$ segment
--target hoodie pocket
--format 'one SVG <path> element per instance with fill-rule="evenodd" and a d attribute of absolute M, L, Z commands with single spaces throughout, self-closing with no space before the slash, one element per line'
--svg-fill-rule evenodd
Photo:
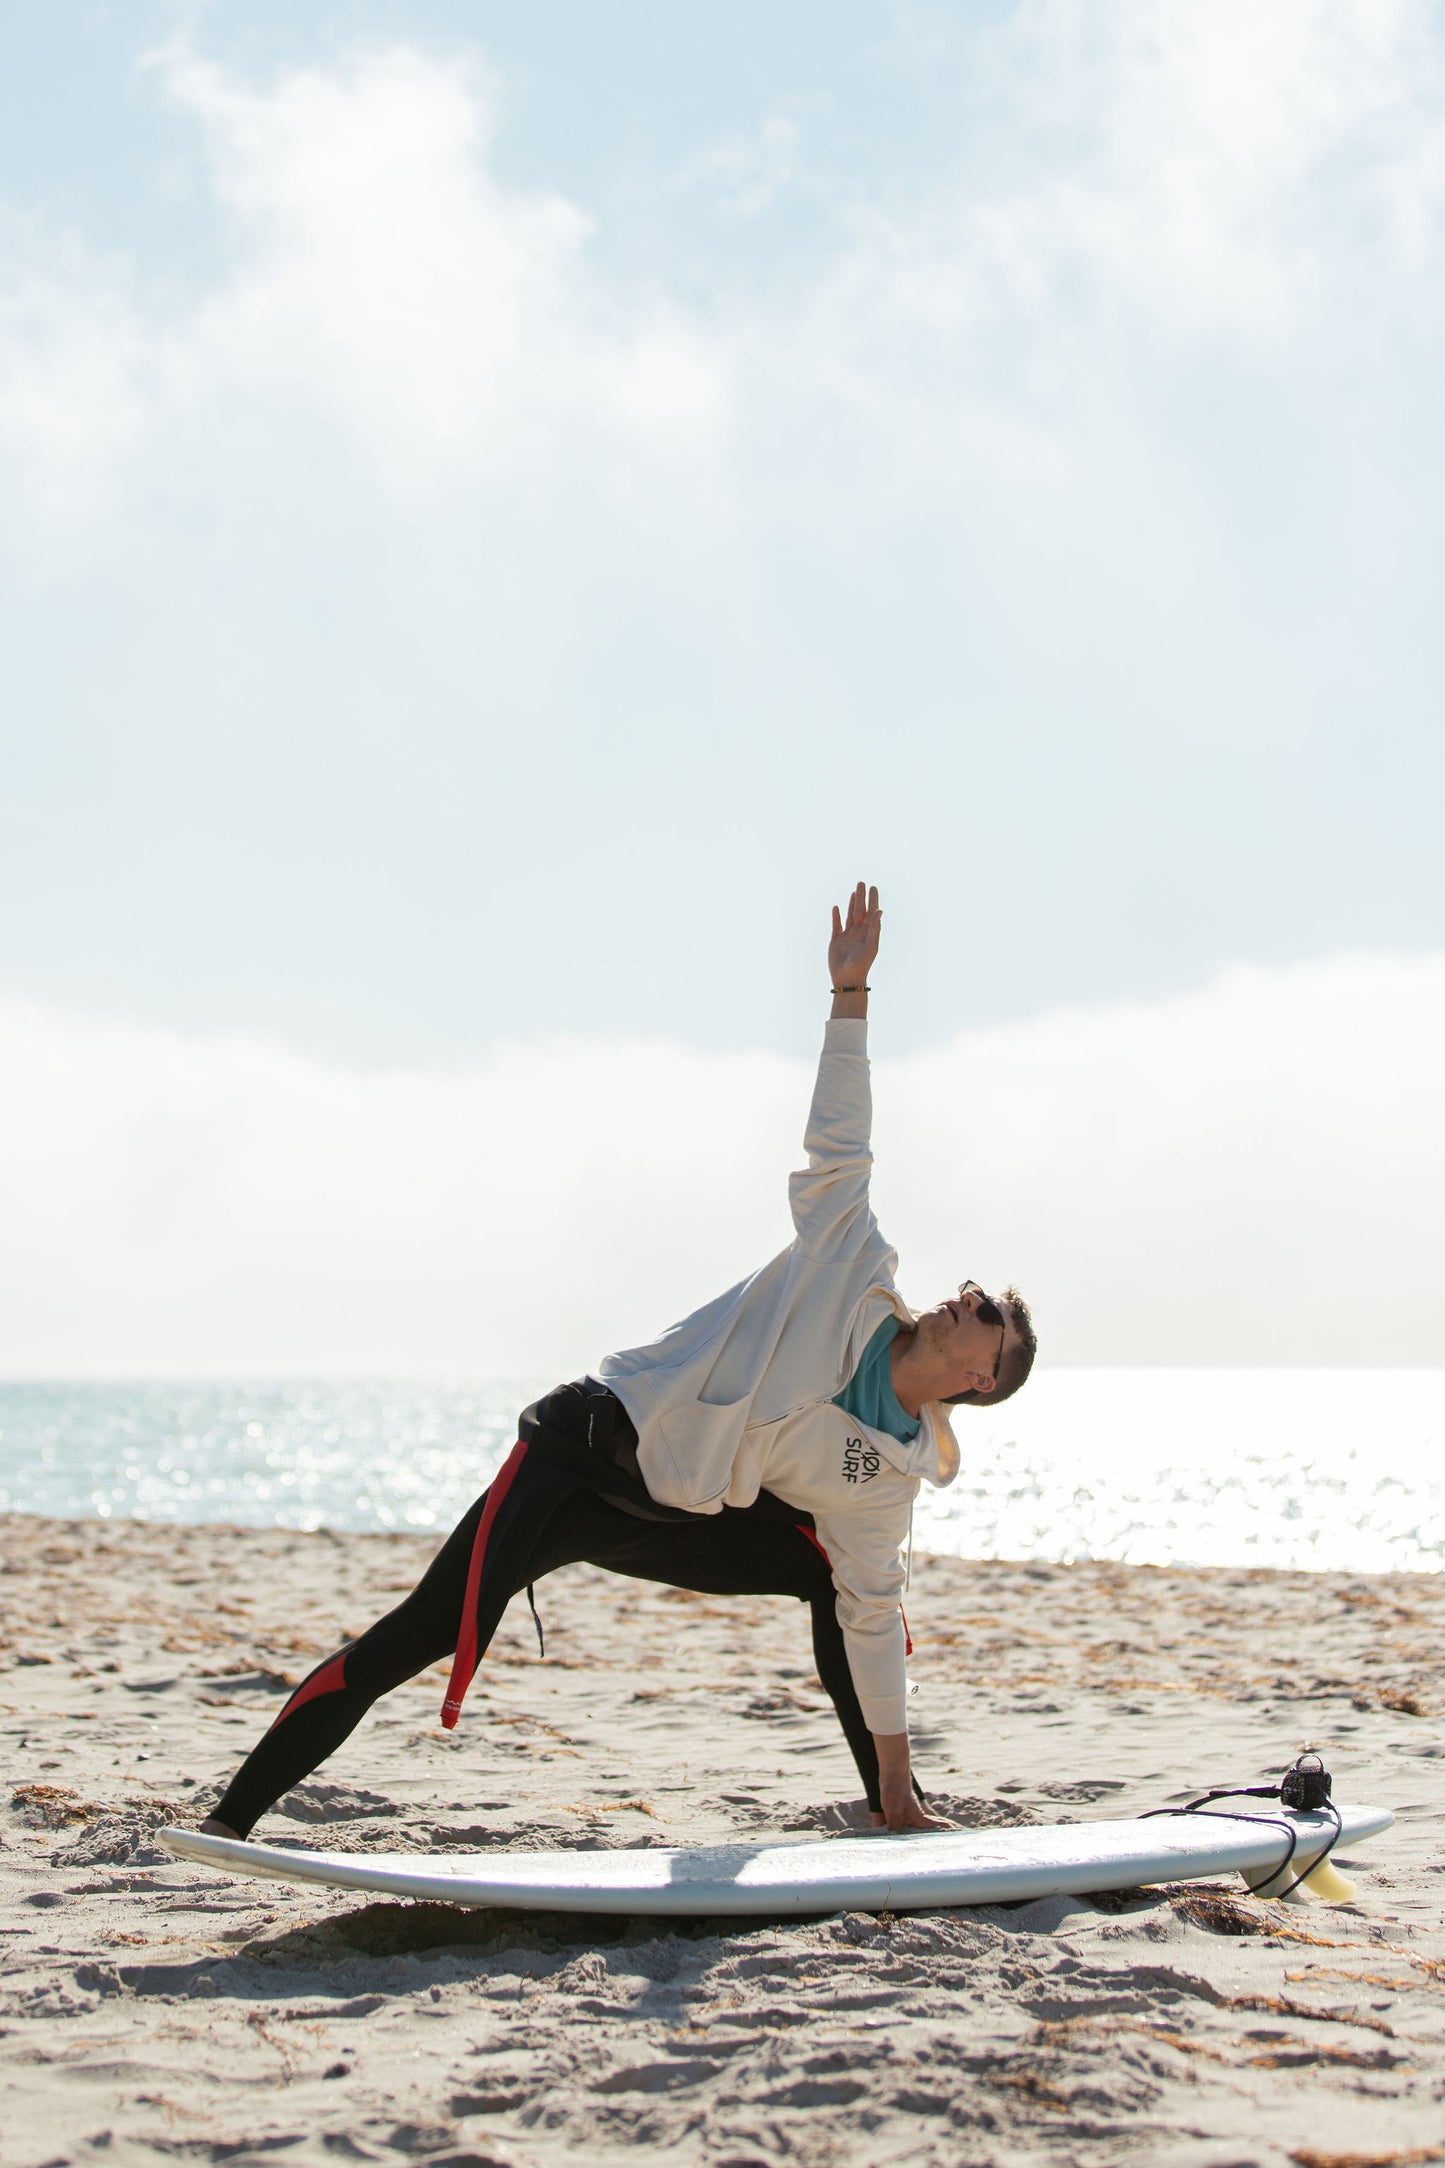
<path fill-rule="evenodd" d="M 661 1412 L 656 1423 L 657 1443 L 664 1448 L 672 1468 L 672 1483 L 679 1495 L 661 1500 L 697 1509 L 722 1496 L 731 1481 L 734 1461 L 747 1423 L 749 1400 L 744 1399 L 722 1404 L 683 1402 Z M 662 1497 L 654 1483 L 647 1439 L 640 1448 L 641 1463 L 652 1495 Z"/>

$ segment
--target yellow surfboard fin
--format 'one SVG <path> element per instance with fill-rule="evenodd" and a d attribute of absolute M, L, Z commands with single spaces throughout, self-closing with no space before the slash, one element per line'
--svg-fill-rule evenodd
<path fill-rule="evenodd" d="M 1260 1874 L 1258 1870 L 1242 1870 L 1242 1878 L 1255 1896 L 1296 1905 L 1306 1905 L 1312 1901 L 1331 1903 L 1345 1903 L 1355 1896 L 1355 1886 L 1335 1868 L 1327 1855 L 1296 1882 L 1298 1869 L 1292 1866 Z"/>
<path fill-rule="evenodd" d="M 1302 1887 L 1310 1891 L 1312 1895 L 1327 1903 L 1342 1903 L 1350 1901 L 1356 1894 L 1356 1886 L 1338 1871 L 1329 1857 L 1324 1857 L 1304 1878 Z"/>

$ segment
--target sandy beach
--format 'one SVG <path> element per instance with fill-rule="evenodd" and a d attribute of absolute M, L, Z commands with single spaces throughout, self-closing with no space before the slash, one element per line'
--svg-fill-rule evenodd
<path fill-rule="evenodd" d="M 0 1726 L 4 1758 L 0 2158 L 8 2168 L 132 2160 L 546 2164 L 610 2159 L 629 2148 L 684 2163 L 1166 2163 L 1186 2168 L 1445 2160 L 1445 1583 L 1441 1579 L 916 1560 L 911 1597 L 916 1757 L 922 1784 L 957 1819 L 977 1823 L 1117 1816 L 1281 1768 L 1306 1741 L 1325 1745 L 1339 1797 L 1392 1807 L 1397 1827 L 1349 1857 L 1358 1897 L 1342 1908 L 1268 1906 L 1223 1883 L 983 1910 L 761 1924 L 482 1913 L 229 1880 L 169 1858 L 153 1840 L 162 1822 L 197 1820 L 299 1674 L 409 1588 L 433 1546 L 417 1538 L 10 1518 L 0 1520 Z M 843 1828 L 858 1811 L 858 1783 L 810 1664 L 804 1610 L 783 1600 L 694 1598 L 574 1568 L 541 1585 L 545 1661 L 524 1607 L 513 1606 L 455 1734 L 439 1728 L 440 1674 L 402 1689 L 256 1835 L 332 1849 L 661 1844 Z"/>

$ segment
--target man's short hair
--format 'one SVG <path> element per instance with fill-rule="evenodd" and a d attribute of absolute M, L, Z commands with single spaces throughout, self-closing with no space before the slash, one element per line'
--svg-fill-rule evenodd
<path fill-rule="evenodd" d="M 1008 1306 L 1016 1336 L 1012 1344 L 1006 1343 L 995 1388 L 987 1393 L 971 1390 L 948 1398 L 947 1405 L 966 1404 L 994 1408 L 1019 1390 L 1029 1376 L 1037 1350 L 1037 1339 L 1028 1305 L 1014 1287 L 1006 1287 L 998 1300 Z"/>

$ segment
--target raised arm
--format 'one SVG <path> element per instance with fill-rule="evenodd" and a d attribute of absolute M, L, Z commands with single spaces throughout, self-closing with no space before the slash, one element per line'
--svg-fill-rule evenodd
<path fill-rule="evenodd" d="M 848 900 L 846 920 L 835 904 L 832 913 L 832 933 L 828 954 L 829 974 L 835 992 L 830 1019 L 849 1018 L 866 1019 L 868 1012 L 867 977 L 878 954 L 881 929 L 881 911 L 876 887 L 866 888 L 860 880 Z"/>
<path fill-rule="evenodd" d="M 878 952 L 880 921 L 877 893 L 860 882 L 848 901 L 846 916 L 834 906 L 828 960 L 834 999 L 805 1133 L 806 1168 L 790 1177 L 790 1201 L 796 1234 L 806 1252 L 820 1262 L 839 1262 L 854 1255 L 877 1233 L 869 1205 L 871 1106 L 867 1052 L 867 974 Z"/>

